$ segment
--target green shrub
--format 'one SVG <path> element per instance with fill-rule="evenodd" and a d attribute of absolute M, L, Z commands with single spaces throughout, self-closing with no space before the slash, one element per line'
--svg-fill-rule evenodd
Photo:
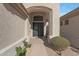
<path fill-rule="evenodd" d="M 19 46 L 20 47 L 16 47 L 16 55 L 19 56 L 25 56 L 27 52 L 27 48 L 30 48 L 31 46 L 31 44 L 30 44 L 24 40 L 23 43 L 24 44 L 23 47 Z"/>
<path fill-rule="evenodd" d="M 57 51 L 57 52 L 60 56 L 62 54 L 61 51 L 62 51 L 69 47 L 70 46 L 70 42 L 66 39 L 63 37 L 57 36 L 53 38 L 52 38 L 51 42 L 52 44 L 52 48 Z"/>
<path fill-rule="evenodd" d="M 19 56 L 25 56 L 26 54 L 26 48 L 23 48 L 19 46 L 20 47 L 16 47 L 16 55 Z"/>
<path fill-rule="evenodd" d="M 25 39 L 23 42 L 25 47 L 28 48 L 32 47 L 30 46 L 32 45 L 28 43 L 30 42 L 26 42 Z"/>

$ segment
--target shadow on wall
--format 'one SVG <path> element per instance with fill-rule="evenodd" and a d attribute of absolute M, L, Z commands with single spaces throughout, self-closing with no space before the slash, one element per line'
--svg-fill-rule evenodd
<path fill-rule="evenodd" d="M 13 7 L 15 6 L 10 5 L 13 4 L 15 5 L 15 3 L 5 3 L 3 4 L 5 8 L 13 14 L 16 15 L 21 18 L 25 20 L 26 20 L 27 16 L 23 14 L 23 13 L 16 10 L 17 9 Z M 16 6 L 18 9 L 17 5 Z"/>

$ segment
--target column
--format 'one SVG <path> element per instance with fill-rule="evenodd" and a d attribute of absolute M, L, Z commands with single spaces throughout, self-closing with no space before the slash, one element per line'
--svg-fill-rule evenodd
<path fill-rule="evenodd" d="M 53 11 L 51 9 L 49 12 L 49 38 L 50 40 L 53 36 Z"/>

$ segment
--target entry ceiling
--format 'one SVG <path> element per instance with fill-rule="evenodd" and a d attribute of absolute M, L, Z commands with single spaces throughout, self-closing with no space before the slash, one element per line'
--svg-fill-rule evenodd
<path fill-rule="evenodd" d="M 27 10 L 29 14 L 33 12 L 41 12 L 48 13 L 49 11 L 49 9 L 45 7 L 39 6 L 35 6 L 27 8 Z"/>

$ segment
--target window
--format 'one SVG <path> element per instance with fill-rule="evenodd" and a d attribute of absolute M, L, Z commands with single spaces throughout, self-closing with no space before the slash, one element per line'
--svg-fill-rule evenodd
<path fill-rule="evenodd" d="M 60 21 L 60 25 L 63 26 L 63 21 Z"/>
<path fill-rule="evenodd" d="M 69 20 L 65 20 L 65 25 L 68 25 L 69 24 Z"/>
<path fill-rule="evenodd" d="M 34 21 L 43 21 L 43 17 L 41 16 L 34 16 L 33 22 Z"/>

